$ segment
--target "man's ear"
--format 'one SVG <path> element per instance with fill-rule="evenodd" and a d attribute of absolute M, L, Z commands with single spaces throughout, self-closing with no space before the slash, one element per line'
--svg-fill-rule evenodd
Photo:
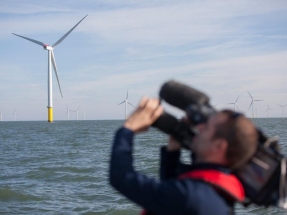
<path fill-rule="evenodd" d="M 215 150 L 222 152 L 223 152 L 224 155 L 227 151 L 228 145 L 228 144 L 227 140 L 223 138 L 217 138 L 215 141 L 214 148 L 215 146 Z"/>

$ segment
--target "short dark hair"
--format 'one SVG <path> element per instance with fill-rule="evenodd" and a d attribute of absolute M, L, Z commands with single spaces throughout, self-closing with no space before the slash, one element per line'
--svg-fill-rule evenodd
<path fill-rule="evenodd" d="M 256 129 L 253 123 L 248 119 L 242 115 L 230 110 L 224 110 L 220 113 L 226 114 L 228 118 L 226 121 L 217 125 L 214 135 L 214 138 L 223 138 L 227 140 L 228 146 L 226 154 L 226 158 L 228 162 L 228 166 L 233 169 L 238 167 L 247 161 L 255 152 L 257 147 L 258 141 L 258 134 Z"/>

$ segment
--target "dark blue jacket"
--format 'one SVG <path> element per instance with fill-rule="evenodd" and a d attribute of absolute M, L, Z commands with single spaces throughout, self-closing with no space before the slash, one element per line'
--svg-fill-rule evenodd
<path fill-rule="evenodd" d="M 222 196 L 209 184 L 200 180 L 188 179 L 177 179 L 178 173 L 178 168 L 180 152 L 167 152 L 163 147 L 161 151 L 161 160 L 160 181 L 154 179 L 135 171 L 133 165 L 132 151 L 133 145 L 133 138 L 134 134 L 131 130 L 124 128 L 120 128 L 116 133 L 112 149 L 110 167 L 110 184 L 117 190 L 132 201 L 156 215 L 191 215 L 195 214 L 206 215 L 221 215 L 233 213 L 233 203 L 228 201 Z M 225 171 L 229 171 L 225 168 L 219 165 L 205 164 L 200 165 L 189 165 L 188 169 L 200 169 L 209 168 Z"/>

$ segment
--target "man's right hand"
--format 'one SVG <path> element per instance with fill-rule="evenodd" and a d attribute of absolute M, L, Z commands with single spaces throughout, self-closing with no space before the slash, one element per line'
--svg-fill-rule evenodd
<path fill-rule="evenodd" d="M 128 117 L 123 126 L 131 130 L 136 133 L 138 133 L 142 131 L 146 131 L 159 117 L 163 112 L 163 108 L 160 104 L 159 100 L 154 98 L 149 98 L 143 97 L 145 98 L 142 98 L 139 105 L 135 111 Z"/>

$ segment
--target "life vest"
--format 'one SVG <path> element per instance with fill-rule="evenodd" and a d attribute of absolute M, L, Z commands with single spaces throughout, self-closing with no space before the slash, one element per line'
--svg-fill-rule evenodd
<path fill-rule="evenodd" d="M 193 170 L 182 174 L 177 178 L 181 179 L 185 179 L 188 178 L 192 179 L 201 180 L 210 184 L 216 189 L 216 191 L 228 198 L 229 200 L 242 202 L 245 198 L 245 194 L 244 189 L 241 183 L 237 177 L 235 175 L 226 173 L 213 169 L 201 169 L 199 170 Z M 150 213 L 145 210 L 141 211 L 141 215 L 147 215 Z"/>

